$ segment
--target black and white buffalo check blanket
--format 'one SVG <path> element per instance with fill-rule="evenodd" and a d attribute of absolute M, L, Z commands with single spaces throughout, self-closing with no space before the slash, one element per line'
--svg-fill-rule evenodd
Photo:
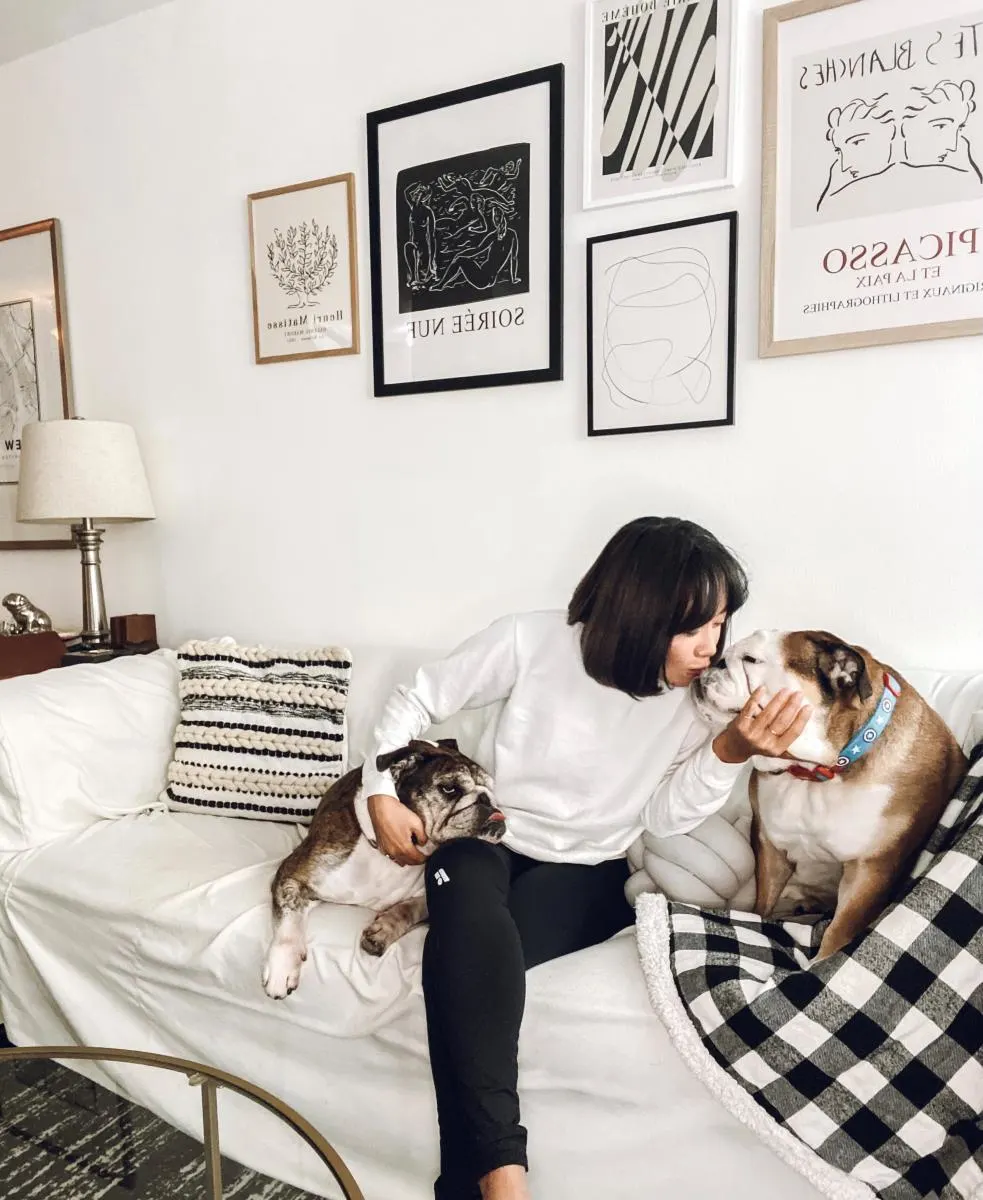
<path fill-rule="evenodd" d="M 764 922 L 746 913 L 707 910 L 645 894 L 637 905 L 639 952 L 653 1005 L 685 1059 L 719 1099 L 826 1195 L 842 1200 L 877 1197 L 887 1200 L 983 1200 L 983 745 L 972 752 L 971 767 L 901 894 L 863 938 L 824 962 L 809 967 L 826 923 Z"/>

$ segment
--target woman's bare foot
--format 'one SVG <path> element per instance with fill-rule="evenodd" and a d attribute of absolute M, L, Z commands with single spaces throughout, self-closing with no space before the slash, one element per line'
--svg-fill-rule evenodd
<path fill-rule="evenodd" d="M 530 1200 L 530 1194 L 527 1186 L 525 1169 L 516 1165 L 509 1165 L 497 1169 L 484 1176 L 479 1182 L 482 1200 Z"/>

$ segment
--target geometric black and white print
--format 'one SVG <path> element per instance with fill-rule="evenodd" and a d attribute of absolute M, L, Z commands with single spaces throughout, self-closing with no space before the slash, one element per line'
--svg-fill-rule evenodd
<path fill-rule="evenodd" d="M 401 313 L 463 305 L 525 293 L 529 291 L 529 142 L 485 149 L 399 170 L 396 180 L 396 230 L 399 285 L 399 309 Z"/>
<path fill-rule="evenodd" d="M 32 1060 L 0 1064 L 0 1195 L 5 1200 L 199 1200 L 206 1195 L 205 1160 L 201 1143 L 164 1123 L 153 1114 L 52 1061 Z M 222 1158 L 223 1196 L 228 1200 L 315 1200 L 309 1193 L 268 1178 Z"/>
<path fill-rule="evenodd" d="M 692 161 L 713 157 L 719 88 L 716 74 L 718 11 L 718 0 L 695 0 L 604 25 L 603 114 L 600 143 L 604 177 L 652 173 L 672 179 Z"/>
<path fill-rule="evenodd" d="M 792 1136 L 866 1194 L 888 1200 L 964 1200 L 983 1195 L 983 835 L 983 745 L 971 753 L 971 768 L 900 894 L 865 934 L 823 962 L 812 961 L 827 923 L 763 922 L 753 914 L 709 911 L 648 896 L 639 921 L 639 943 L 653 1000 L 662 1012 L 660 978 L 666 973 L 685 1012 L 679 1038 L 698 1036 L 691 1064 L 737 1114 L 748 1095 L 756 1102 L 761 1135 L 778 1149 L 774 1132 Z M 740 1089 L 720 1084 L 700 1055 L 708 1055 Z M 652 933 L 667 912 L 665 935 Z"/>
<path fill-rule="evenodd" d="M 323 647 L 307 651 L 279 650 L 211 641 L 191 641 L 179 650 L 181 718 L 175 733 L 173 756 L 168 768 L 164 800 L 170 810 L 283 821 L 310 821 L 324 793 L 346 770 L 345 716 L 352 665 L 350 652 L 340 647 Z"/>

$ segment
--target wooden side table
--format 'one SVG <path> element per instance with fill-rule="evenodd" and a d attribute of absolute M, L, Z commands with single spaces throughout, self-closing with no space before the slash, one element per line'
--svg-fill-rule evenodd
<path fill-rule="evenodd" d="M 26 634 L 17 634 L 0 637 L 0 680 L 40 672 L 62 665 L 65 654 L 65 643 L 58 633 L 50 631 Z"/>
<path fill-rule="evenodd" d="M 155 642 L 121 647 L 109 647 L 105 652 L 95 656 L 88 654 L 81 654 L 74 651 L 71 644 L 65 649 L 63 661 L 61 665 L 66 666 L 87 663 L 102 663 L 112 661 L 118 658 L 151 653 L 159 649 L 158 643 Z"/>

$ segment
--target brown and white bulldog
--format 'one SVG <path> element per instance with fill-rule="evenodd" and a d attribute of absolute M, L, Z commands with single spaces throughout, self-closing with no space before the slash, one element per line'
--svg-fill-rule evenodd
<path fill-rule="evenodd" d="M 801 692 L 813 709 L 807 725 L 783 759 L 753 757 L 750 793 L 753 816 L 751 837 L 756 859 L 756 913 L 763 917 L 771 914 L 790 879 L 814 911 L 836 911 L 822 939 L 817 961 L 842 948 L 876 919 L 931 832 L 968 763 L 948 728 L 918 693 L 895 670 L 878 661 L 867 651 L 824 631 L 760 631 L 730 647 L 718 666 L 707 669 L 694 686 L 694 701 L 706 721 L 714 728 L 724 728 L 760 687 L 771 697 L 784 688 Z"/>
<path fill-rule="evenodd" d="M 361 828 L 353 805 L 362 783 L 360 766 L 337 781 L 323 797 L 305 839 L 279 866 L 272 884 L 274 932 L 262 978 L 267 994 L 278 1000 L 295 991 L 307 953 L 306 916 L 318 902 L 344 903 L 376 909 L 378 913 L 363 932 L 360 945 L 367 953 L 378 956 L 414 926 L 426 920 L 427 914 L 423 867 L 402 867 L 389 860 L 375 845 L 372 830 Z M 476 838 L 497 843 L 505 833 L 505 818 L 494 805 L 491 778 L 483 768 L 458 750 L 456 741 L 447 739 L 434 743 L 420 740 L 377 758 L 377 770 L 391 770 L 399 800 L 421 818 L 428 842 L 421 849 L 428 854 L 442 844 L 457 838 Z"/>

